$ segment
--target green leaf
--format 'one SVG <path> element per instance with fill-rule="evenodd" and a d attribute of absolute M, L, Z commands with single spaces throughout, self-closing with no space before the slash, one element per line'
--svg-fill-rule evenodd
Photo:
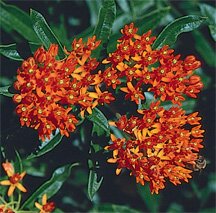
<path fill-rule="evenodd" d="M 171 203 L 167 211 L 167 213 L 180 213 L 184 212 L 183 207 L 179 204 L 175 203 Z"/>
<path fill-rule="evenodd" d="M 99 109 L 95 108 L 94 108 L 91 115 L 87 116 L 88 120 L 91 120 L 89 121 L 93 122 L 93 126 L 92 135 L 95 131 L 99 137 L 100 136 L 105 133 L 108 136 L 110 133 L 110 127 L 108 123 L 108 121 L 106 117 L 104 115 Z"/>
<path fill-rule="evenodd" d="M 215 42 L 216 40 L 216 9 L 213 7 L 207 4 L 201 3 L 203 4 L 199 4 L 199 5 L 201 12 L 202 15 L 208 17 L 208 24 L 210 31 L 211 34 L 213 39 L 214 39 Z"/>
<path fill-rule="evenodd" d="M 202 33 L 196 30 L 197 31 L 192 32 L 193 38 L 194 36 L 195 43 L 195 47 L 196 49 L 203 58 L 208 65 L 212 67 L 216 67 L 215 57 L 215 53 L 213 48 L 212 47 L 209 43 L 207 39 L 204 37 Z"/>
<path fill-rule="evenodd" d="M 32 9 L 30 11 L 30 16 L 33 24 L 33 28 L 36 33 L 38 37 L 46 48 L 48 49 L 49 48 L 51 44 L 58 44 L 59 48 L 59 56 L 61 59 L 65 57 L 65 55 L 62 46 L 59 41 L 50 28 L 47 23 L 43 16 L 38 12 Z"/>
<path fill-rule="evenodd" d="M 98 176 L 96 172 L 91 169 L 89 172 L 88 184 L 88 188 L 87 191 L 89 199 L 92 201 L 95 194 L 99 189 L 102 183 L 103 179 L 103 177 L 101 177 L 101 178 L 98 182 Z"/>
<path fill-rule="evenodd" d="M 33 158 L 36 158 L 47 153 L 48 152 L 54 149 L 61 141 L 63 137 L 59 132 L 60 131 L 56 131 L 56 132 L 53 136 L 52 134 L 50 139 L 45 141 L 46 142 L 42 142 L 41 146 L 39 146 L 38 150 L 34 153 L 30 154 L 27 158 L 27 160 L 29 160 Z"/>
<path fill-rule="evenodd" d="M 148 184 L 147 184 L 144 186 L 143 186 L 139 184 L 138 186 L 137 184 L 137 189 L 139 194 L 144 202 L 146 206 L 151 213 L 155 213 L 159 211 L 160 199 L 160 195 L 152 194 L 151 194 Z"/>
<path fill-rule="evenodd" d="M 90 13 L 90 22 L 92 26 L 95 26 L 96 25 L 99 11 L 102 4 L 102 1 L 100 0 L 93 0 L 95 1 L 90 0 L 86 0 L 86 3 L 89 9 Z"/>
<path fill-rule="evenodd" d="M 47 197 L 50 198 L 54 195 L 59 191 L 63 184 L 71 174 L 71 169 L 74 167 L 80 165 L 77 163 L 73 163 L 75 164 L 69 164 L 61 167 L 55 170 L 51 178 L 39 187 L 24 203 L 21 208 L 21 209 L 28 208 L 30 209 L 34 206 L 34 202 L 41 198 L 44 195 L 42 194 L 47 194 Z"/>
<path fill-rule="evenodd" d="M 26 39 L 30 41 L 38 41 L 38 39 L 32 27 L 31 19 L 30 18 L 28 14 L 16 7 L 11 5 L 8 5 L 2 2 L 0 2 L 1 11 L 0 15 L 0 19 L 1 25 L 11 26 L 10 27 L 10 28 L 16 31 Z"/>
<path fill-rule="evenodd" d="M 23 61 L 23 60 L 20 56 L 16 49 L 16 44 L 11 44 L 7 45 L 0 45 L 0 54 L 1 54 L 6 57 L 12 59 L 12 60 Z"/>
<path fill-rule="evenodd" d="M 128 13 L 130 12 L 130 7 L 127 0 L 116 0 L 117 3 L 123 12 Z"/>
<path fill-rule="evenodd" d="M 140 28 L 139 29 L 138 32 L 141 33 L 147 32 L 148 30 L 156 28 L 163 19 L 169 12 L 172 9 L 169 7 L 165 7 L 163 8 L 157 9 L 151 12 L 144 15 L 135 20 L 135 25 Z"/>
<path fill-rule="evenodd" d="M 90 213 L 105 213 L 103 212 L 112 213 L 110 212 L 115 213 L 139 213 L 140 211 L 130 208 L 126 206 L 113 204 L 106 203 L 108 204 L 102 204 L 92 207 L 94 208 L 90 210 Z"/>
<path fill-rule="evenodd" d="M 188 15 L 190 16 L 185 16 L 177 19 L 175 20 L 164 28 L 155 41 L 153 45 L 153 49 L 160 48 L 165 45 L 170 45 L 174 44 L 179 34 L 183 33 L 184 32 L 188 32 L 192 31 L 200 26 L 200 25 L 208 18 L 199 16 L 193 15 Z"/>
<path fill-rule="evenodd" d="M 8 97 L 12 97 L 15 95 L 13 94 L 10 92 L 9 93 L 9 88 L 12 86 L 3 86 L 5 87 L 0 87 L 0 95 L 3 95 Z"/>
<path fill-rule="evenodd" d="M 116 16 L 116 8 L 115 1 L 113 0 L 104 0 L 104 1 L 100 10 L 99 13 L 98 21 L 93 34 L 96 35 L 97 39 L 102 41 L 102 43 L 106 43 L 108 40 L 111 32 L 112 26 Z"/>

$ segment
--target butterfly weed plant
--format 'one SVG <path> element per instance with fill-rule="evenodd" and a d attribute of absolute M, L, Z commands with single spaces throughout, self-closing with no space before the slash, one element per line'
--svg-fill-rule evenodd
<path fill-rule="evenodd" d="M 0 202 L 0 212 L 38 212 L 42 213 L 83 211 L 98 212 L 131 212 L 148 211 L 152 212 L 167 211 L 190 211 L 189 207 L 167 201 L 165 206 L 160 206 L 161 194 L 165 196 L 171 190 L 185 191 L 178 185 L 192 185 L 195 195 L 197 185 L 192 180 L 197 174 L 202 153 L 205 148 L 205 132 L 209 130 L 204 128 L 202 122 L 206 118 L 195 108 L 203 90 L 210 85 L 210 78 L 202 71 L 203 63 L 210 67 L 215 67 L 213 49 L 200 31 L 202 27 L 209 27 L 211 42 L 215 39 L 215 21 L 213 13 L 215 9 L 209 4 L 194 2 L 185 7 L 186 2 L 160 1 L 128 1 L 119 0 L 87 1 L 81 2 L 90 13 L 89 28 L 82 33 L 74 35 L 72 39 L 67 38 L 67 28 L 63 25 L 57 27 L 51 26 L 40 12 L 34 10 L 30 2 L 25 2 L 31 6 L 29 15 L 18 7 L 1 1 L 1 26 L 16 42 L 12 44 L 1 44 L 0 53 L 12 63 L 16 61 L 17 66 L 15 70 L 1 66 L 14 74 L 14 79 L 8 79 L 9 84 L 1 81 L 0 94 L 8 97 L 6 102 L 13 106 L 13 118 L 22 128 L 15 132 L 14 147 L 8 146 L 6 137 L 2 136 L 1 147 L 2 152 L 1 165 L 3 170 L 0 182 L 1 193 Z M 143 196 L 143 205 L 116 205 L 117 201 L 108 201 L 101 193 L 108 193 L 109 187 L 102 187 L 109 182 L 122 180 L 124 185 L 124 177 L 130 186 L 134 186 L 135 196 Z M 186 36 L 193 36 L 195 41 L 200 38 L 192 50 L 182 54 L 178 48 L 179 36 L 182 32 Z M 14 30 L 31 50 L 28 56 L 23 57 L 18 46 L 19 40 L 14 34 Z M 30 139 L 37 142 L 31 147 L 19 142 L 25 133 L 35 135 Z M 213 191 L 197 191 L 198 199 L 202 199 L 202 193 L 206 193 L 207 200 Z M 79 202 L 74 194 L 81 188 L 83 200 Z M 203 43 L 207 51 L 208 59 L 204 56 Z M 203 209 L 206 200 L 197 208 Z M 182 44 L 189 49 L 192 44 Z M 126 189 L 126 194 L 130 194 L 130 188 Z M 78 4 L 70 0 L 68 4 Z M 182 9 L 188 14 L 183 16 Z M 54 5 L 58 3 L 50 3 L 50 8 Z M 60 1 L 61 5 L 67 4 Z"/>

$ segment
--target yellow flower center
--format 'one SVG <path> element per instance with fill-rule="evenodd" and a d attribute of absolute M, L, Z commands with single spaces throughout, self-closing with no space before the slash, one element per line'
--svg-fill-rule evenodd
<path fill-rule="evenodd" d="M 27 108 L 26 107 L 22 107 L 21 109 L 23 112 L 26 111 Z"/>

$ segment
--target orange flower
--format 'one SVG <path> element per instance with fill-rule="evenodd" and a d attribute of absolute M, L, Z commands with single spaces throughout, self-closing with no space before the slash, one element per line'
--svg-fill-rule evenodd
<path fill-rule="evenodd" d="M 20 173 L 22 174 L 16 173 L 15 174 L 14 168 L 12 164 L 8 162 L 4 163 L 2 163 L 3 169 L 4 169 L 6 173 L 9 178 L 9 180 L 6 180 L 0 181 L 0 185 L 8 185 L 9 187 L 7 195 L 10 196 L 14 193 L 15 188 L 18 188 L 20 191 L 25 192 L 27 191 L 25 187 L 20 183 L 25 175 L 27 173 L 25 172 Z"/>
<path fill-rule="evenodd" d="M 165 182 L 168 180 L 176 185 L 181 183 L 183 181 L 188 182 L 188 179 L 193 177 L 189 174 L 193 172 L 188 168 L 188 164 L 193 165 L 197 159 L 199 150 L 204 147 L 201 144 L 204 130 L 201 129 L 200 121 L 201 117 L 197 117 L 197 112 L 190 115 L 185 115 L 185 111 L 178 107 L 172 107 L 167 110 L 159 106 L 160 102 L 156 102 L 151 104 L 149 109 L 137 110 L 143 116 L 135 117 L 132 116 L 129 120 L 124 114 L 114 125 L 127 134 L 127 138 L 117 138 L 113 135 L 111 135 L 111 141 L 113 142 L 104 149 L 113 151 L 113 157 L 107 160 L 110 163 L 117 163 L 116 174 L 119 174 L 124 167 L 132 172 L 130 174 L 135 176 L 137 183 L 144 185 L 145 181 L 150 181 L 150 188 L 152 193 L 158 193 L 160 189 L 165 188 Z"/>
<path fill-rule="evenodd" d="M 181 105 L 185 95 L 194 98 L 196 98 L 203 86 L 199 78 L 195 75 L 193 75 L 195 69 L 199 68 L 201 64 L 194 56 L 188 56 L 182 61 L 180 55 L 174 55 L 174 50 L 170 49 L 168 45 L 163 46 L 161 49 L 153 50 L 152 45 L 156 37 L 151 36 L 151 30 L 142 35 L 136 34 L 138 30 L 132 22 L 130 25 L 126 25 L 121 31 L 123 35 L 118 41 L 116 50 L 112 53 L 110 53 L 108 58 L 104 59 L 102 63 L 109 65 L 104 72 L 105 83 L 109 86 L 112 84 L 107 79 L 107 74 L 112 78 L 117 82 L 122 91 L 130 92 L 124 85 L 124 80 L 126 77 L 126 84 L 133 82 L 133 84 L 138 85 L 139 88 L 144 87 L 148 88 L 148 91 L 152 92 L 155 98 L 160 98 L 161 101 L 170 101 L 174 104 Z M 133 102 L 136 99 L 130 98 Z M 127 99 L 129 95 L 127 93 L 126 98 Z M 138 100 L 134 102 L 138 104 Z M 112 87 L 115 89 L 116 86 Z"/>
<path fill-rule="evenodd" d="M 45 193 L 42 197 L 42 205 L 37 202 L 35 202 L 35 206 L 40 210 L 40 213 L 49 213 L 54 211 L 55 207 L 55 203 L 53 202 L 47 202 L 47 196 Z"/>
<path fill-rule="evenodd" d="M 33 56 L 24 61 L 17 72 L 17 80 L 14 84 L 15 89 L 19 91 L 19 94 L 14 95 L 13 100 L 17 104 L 16 111 L 20 118 L 20 122 L 23 127 L 24 125 L 38 130 L 39 138 L 43 141 L 50 137 L 55 130 L 58 129 L 62 135 L 69 136 L 69 132 L 75 131 L 78 120 L 72 112 L 72 108 L 80 109 L 80 114 L 83 118 L 86 110 L 90 115 L 93 108 L 100 104 L 109 103 L 114 100 L 109 92 L 100 90 L 100 85 L 103 80 L 100 70 L 96 71 L 99 63 L 95 58 L 91 58 L 92 51 L 97 48 L 101 41 L 96 41 L 96 37 L 94 36 L 85 43 L 81 39 L 72 41 L 72 51 L 63 50 L 67 56 L 62 60 L 57 60 L 58 46 L 53 43 L 47 51 L 42 47 L 38 48 Z M 114 82 L 114 78 L 111 79 L 113 87 L 120 83 L 118 79 Z M 97 88 L 101 91 L 98 96 L 97 92 L 91 91 L 92 87 Z"/>

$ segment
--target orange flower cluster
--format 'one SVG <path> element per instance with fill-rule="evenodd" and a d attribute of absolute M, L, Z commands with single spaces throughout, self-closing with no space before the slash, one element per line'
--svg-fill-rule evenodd
<path fill-rule="evenodd" d="M 117 138 L 113 135 L 111 135 L 112 144 L 106 147 L 107 150 L 113 150 L 113 157 L 107 160 L 111 163 L 117 163 L 118 167 L 116 171 L 117 176 L 124 167 L 130 170 L 132 175 L 136 176 L 136 181 L 144 185 L 145 181 L 150 181 L 150 189 L 152 193 L 158 193 L 159 190 L 164 188 L 166 179 L 176 185 L 184 181 L 188 182 L 188 178 L 191 178 L 189 165 L 195 165 L 198 155 L 199 150 L 203 147 L 202 143 L 203 134 L 204 130 L 201 129 L 200 121 L 201 119 L 196 112 L 189 115 L 185 115 L 185 111 L 178 107 L 172 107 L 168 110 L 166 110 L 160 106 L 160 101 L 151 104 L 149 109 L 139 110 L 138 111 L 141 116 L 137 117 L 133 116 L 129 119 L 124 115 L 114 124 L 122 131 L 127 134 L 127 138 Z"/>
<path fill-rule="evenodd" d="M 103 80 L 101 72 L 96 70 L 99 63 L 95 58 L 91 58 L 92 51 L 96 49 L 100 43 L 100 41 L 96 41 L 96 37 L 94 36 L 85 43 L 80 38 L 77 42 L 76 38 L 72 43 L 72 51 L 65 50 L 67 57 L 62 60 L 57 60 L 58 46 L 54 44 L 51 45 L 48 51 L 47 51 L 42 47 L 35 52 L 33 57 L 31 57 L 24 61 L 18 71 L 17 80 L 14 84 L 15 89 L 21 92 L 13 97 L 14 102 L 18 104 L 16 111 L 20 118 L 21 126 L 25 125 L 38 130 L 39 138 L 43 141 L 51 135 L 54 130 L 59 129 L 61 134 L 68 137 L 70 132 L 74 131 L 78 122 L 78 120 L 74 114 L 72 109 L 76 108 L 80 109 L 80 114 L 83 118 L 86 110 L 90 115 L 93 108 L 100 104 L 109 103 L 115 99 L 108 91 L 101 92 L 100 85 Z"/>
<path fill-rule="evenodd" d="M 200 123 L 201 117 L 199 117 L 197 112 L 187 115 L 180 107 L 186 96 L 187 96 L 195 99 L 203 86 L 200 77 L 194 74 L 194 70 L 200 67 L 201 63 L 192 56 L 188 56 L 183 60 L 180 59 L 180 55 L 174 55 L 174 50 L 170 49 L 167 45 L 159 49 L 153 50 L 152 45 L 156 38 L 151 36 L 151 30 L 141 36 L 137 34 L 138 29 L 132 23 L 126 26 L 121 30 L 122 36 L 118 41 L 116 52 L 110 53 L 108 58 L 103 60 L 103 63 L 109 65 L 104 73 L 104 83 L 114 89 L 119 86 L 121 91 L 126 93 L 125 98 L 139 104 L 141 100 L 145 100 L 144 92 L 148 91 L 153 93 L 155 99 L 160 99 L 160 101 L 152 102 L 149 109 L 138 110 L 139 116 L 133 116 L 128 119 L 125 114 L 113 124 L 123 132 L 124 138 L 117 138 L 111 133 L 111 144 L 104 149 L 113 151 L 113 157 L 109 158 L 107 162 L 119 164 L 116 170 L 117 175 L 121 172 L 122 168 L 126 168 L 131 171 L 131 175 L 135 176 L 137 182 L 143 185 L 146 181 L 150 182 L 150 189 L 152 193 L 158 193 L 159 190 L 164 188 L 166 179 L 176 185 L 191 178 L 192 167 L 195 166 L 199 157 L 198 152 L 202 148 L 203 134 Z M 171 101 L 173 105 L 170 109 L 166 109 L 159 105 L 165 101 Z"/>
<path fill-rule="evenodd" d="M 181 105 L 181 103 L 184 99 L 184 94 L 195 99 L 203 86 L 199 76 L 193 74 L 195 69 L 199 68 L 201 64 L 200 61 L 196 60 L 194 56 L 188 56 L 183 60 L 180 59 L 180 55 L 174 55 L 174 50 L 170 49 L 167 45 L 160 49 L 154 50 L 151 47 L 156 37 L 151 37 L 151 30 L 141 36 L 137 34 L 138 29 L 134 27 L 133 22 L 129 25 L 127 25 L 120 31 L 123 35 L 118 41 L 118 43 L 116 51 L 110 54 L 108 58 L 103 61 L 104 64 L 110 64 L 103 74 L 107 86 L 111 86 L 115 89 L 117 84 L 121 86 L 120 90 L 126 93 L 125 98 L 135 102 L 138 104 L 139 100 L 145 100 L 143 88 L 148 86 L 148 90 L 154 93 L 155 98 L 160 97 L 160 101 L 166 101 L 168 100 L 175 104 Z M 125 81 L 124 78 L 126 78 L 126 85 L 122 87 Z"/>

